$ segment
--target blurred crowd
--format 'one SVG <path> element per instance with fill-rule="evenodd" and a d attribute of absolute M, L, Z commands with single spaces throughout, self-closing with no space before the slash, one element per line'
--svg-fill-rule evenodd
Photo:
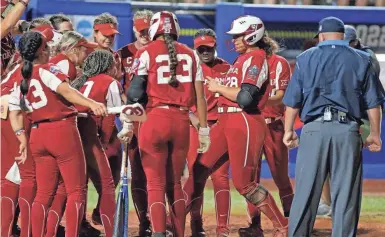
<path fill-rule="evenodd" d="M 217 2 L 241 2 L 251 4 L 272 4 L 295 5 L 325 5 L 348 6 L 385 6 L 385 0 L 168 0 L 168 2 L 183 3 L 191 3 L 210 4 L 214 4 Z M 148 2 L 166 2 L 163 0 L 145 0 Z"/>

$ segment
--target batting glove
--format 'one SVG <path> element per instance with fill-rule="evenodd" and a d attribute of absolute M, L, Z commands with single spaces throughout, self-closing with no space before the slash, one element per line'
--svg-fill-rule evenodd
<path fill-rule="evenodd" d="M 123 127 L 121 131 L 117 134 L 118 139 L 122 142 L 120 143 L 130 143 L 133 136 L 133 133 L 134 127 L 132 122 L 123 121 Z"/>
<path fill-rule="evenodd" d="M 127 117 L 129 116 L 124 113 L 120 113 L 119 118 L 122 123 L 127 122 L 131 122 L 131 120 Z"/>
<path fill-rule="evenodd" d="M 209 132 L 210 134 L 210 129 L 209 127 L 205 128 L 201 127 L 199 129 L 199 144 L 198 153 L 206 153 L 210 146 L 210 139 Z"/>

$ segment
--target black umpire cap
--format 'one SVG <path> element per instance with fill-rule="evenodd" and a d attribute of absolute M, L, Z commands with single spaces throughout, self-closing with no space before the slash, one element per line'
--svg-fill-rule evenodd
<path fill-rule="evenodd" d="M 327 18 L 323 18 L 319 23 L 319 26 L 317 35 L 313 38 L 318 38 L 319 34 L 322 33 L 332 32 L 337 33 L 345 33 L 344 22 L 338 18 L 334 17 L 325 17 Z"/>

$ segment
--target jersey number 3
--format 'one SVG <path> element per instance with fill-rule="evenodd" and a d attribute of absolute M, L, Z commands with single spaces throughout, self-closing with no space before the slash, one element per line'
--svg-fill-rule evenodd
<path fill-rule="evenodd" d="M 42 86 L 39 81 L 35 79 L 31 79 L 29 87 L 34 87 L 34 89 L 32 92 L 33 97 L 37 99 L 37 98 L 39 99 L 38 102 L 35 102 L 31 103 L 32 108 L 34 109 L 38 109 L 43 107 L 47 105 L 47 98 L 43 90 Z"/>
<path fill-rule="evenodd" d="M 180 83 L 192 82 L 192 72 L 193 64 L 192 66 L 193 61 L 190 55 L 186 54 L 177 54 L 178 67 L 181 66 L 182 68 L 182 72 L 177 73 L 176 78 Z M 158 55 L 155 59 L 156 63 L 161 64 L 157 70 L 157 80 L 158 84 L 168 84 L 170 77 L 169 56 L 170 55 Z"/>

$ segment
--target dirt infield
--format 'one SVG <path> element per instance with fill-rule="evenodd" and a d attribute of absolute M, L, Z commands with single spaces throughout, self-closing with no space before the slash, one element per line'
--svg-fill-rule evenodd
<path fill-rule="evenodd" d="M 359 225 L 358 234 L 357 236 L 368 237 L 376 237 L 385 236 L 385 223 L 376 222 L 360 221 Z M 316 221 L 314 230 L 312 236 L 319 237 L 330 237 L 332 224 L 330 218 L 318 218 Z M 238 228 L 243 227 L 247 224 L 247 216 L 232 216 L 230 220 L 231 226 L 231 232 L 230 236 L 238 236 L 237 232 Z M 215 237 L 216 221 L 215 215 L 211 214 L 204 216 L 204 226 L 207 236 L 211 237 Z M 137 236 L 137 231 L 138 223 L 136 218 L 135 213 L 130 213 L 129 227 L 130 229 L 129 236 Z M 269 237 L 273 235 L 273 230 L 271 224 L 267 218 L 263 217 L 262 224 L 266 237 Z M 188 220 L 186 223 L 186 229 L 185 236 L 190 236 L 190 225 Z"/>
<path fill-rule="evenodd" d="M 368 237 L 376 237 L 385 236 L 385 222 L 383 221 L 385 218 L 385 213 L 381 213 L 374 215 L 362 215 L 359 224 L 357 236 Z M 385 180 L 365 180 L 363 184 L 363 193 L 377 196 L 385 196 Z M 332 223 L 331 218 L 317 218 L 312 236 L 319 237 L 327 237 L 331 236 Z M 231 232 L 231 236 L 238 236 L 237 231 L 239 228 L 247 225 L 247 219 L 246 215 L 242 216 L 240 215 L 232 215 L 230 220 Z M 215 236 L 216 222 L 216 218 L 214 213 L 208 214 L 204 213 L 204 227 L 208 236 Z M 130 212 L 129 225 L 129 236 L 137 236 L 138 221 L 134 212 Z M 266 237 L 272 236 L 273 230 L 271 222 L 263 215 L 262 224 Z M 277 190 L 273 180 L 267 179 L 260 182 L 270 190 Z M 190 236 L 190 227 L 189 218 L 187 218 L 185 236 Z M 208 187 L 213 186 L 210 181 L 207 183 Z M 294 180 L 292 180 L 292 181 L 294 185 Z"/>

